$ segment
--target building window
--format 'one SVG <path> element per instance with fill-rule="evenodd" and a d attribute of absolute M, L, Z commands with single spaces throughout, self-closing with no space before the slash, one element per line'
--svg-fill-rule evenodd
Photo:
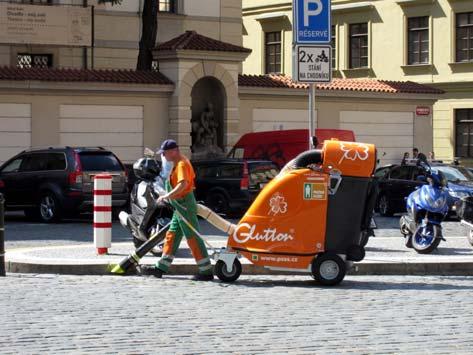
<path fill-rule="evenodd" d="M 268 75 L 268 73 L 281 73 L 281 32 L 266 32 L 265 35 L 265 71 Z"/>
<path fill-rule="evenodd" d="M 47 68 L 52 67 L 52 54 L 38 54 L 18 53 L 17 56 L 17 67 L 22 68 Z"/>
<path fill-rule="evenodd" d="M 420 64 L 424 64 L 429 63 L 429 19 L 428 15 L 423 17 L 414 17 L 408 19 L 408 64 L 411 65 Z"/>
<path fill-rule="evenodd" d="M 456 149 L 455 156 L 460 157 L 469 158 L 473 157 L 473 109 L 455 109 L 456 133 Z"/>
<path fill-rule="evenodd" d="M 473 12 L 468 13 L 462 13 L 456 15 L 456 62 L 473 62 Z"/>
<path fill-rule="evenodd" d="M 176 11 L 175 0 L 159 0 L 159 4 L 158 11 L 161 12 L 176 13 Z"/>
<path fill-rule="evenodd" d="M 359 24 L 351 24 L 349 28 L 350 38 L 350 59 L 349 66 L 351 69 L 362 68 L 368 68 L 368 23 L 361 23 Z"/>
<path fill-rule="evenodd" d="M 336 67 L 336 27 L 337 26 L 333 25 L 331 27 L 331 40 L 332 54 L 331 52 L 332 58 L 332 69 L 335 69 Z"/>

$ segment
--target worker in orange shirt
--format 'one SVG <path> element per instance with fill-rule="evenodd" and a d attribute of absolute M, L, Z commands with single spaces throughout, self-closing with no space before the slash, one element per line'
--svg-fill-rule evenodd
<path fill-rule="evenodd" d="M 204 242 L 195 232 L 199 232 L 199 225 L 197 215 L 197 205 L 193 191 L 195 187 L 194 183 L 195 175 L 193 168 L 189 160 L 181 153 L 177 144 L 174 140 L 168 139 L 162 143 L 159 153 L 164 155 L 165 159 L 173 163 L 174 167 L 169 178 L 166 182 L 166 194 L 159 197 L 158 202 L 168 201 L 175 210 L 171 222 L 170 228 L 166 235 L 162 258 L 149 272 L 156 277 L 161 278 L 169 269 L 181 242 L 183 236 L 185 236 L 191 251 L 197 263 L 199 271 L 192 279 L 196 281 L 209 281 L 213 280 L 212 266 Z"/>

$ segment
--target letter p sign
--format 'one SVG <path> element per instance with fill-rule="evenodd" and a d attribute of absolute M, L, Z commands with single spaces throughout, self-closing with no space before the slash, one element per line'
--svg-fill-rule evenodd
<path fill-rule="evenodd" d="M 293 10 L 294 42 L 297 44 L 321 44 L 330 43 L 331 39 L 331 0 L 293 0 Z"/>
<path fill-rule="evenodd" d="M 315 16 L 320 15 L 323 10 L 323 6 L 321 0 L 304 0 L 304 27 L 309 27 L 309 21 L 311 16 Z M 314 8 L 309 5 L 314 4 L 315 4 L 315 8 Z"/>

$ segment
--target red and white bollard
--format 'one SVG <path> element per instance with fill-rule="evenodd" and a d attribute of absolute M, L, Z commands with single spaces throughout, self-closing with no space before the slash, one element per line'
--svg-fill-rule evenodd
<path fill-rule="evenodd" d="M 97 249 L 97 254 L 102 255 L 107 254 L 108 250 L 111 246 L 112 230 L 112 175 L 100 174 L 94 177 L 94 244 Z"/>

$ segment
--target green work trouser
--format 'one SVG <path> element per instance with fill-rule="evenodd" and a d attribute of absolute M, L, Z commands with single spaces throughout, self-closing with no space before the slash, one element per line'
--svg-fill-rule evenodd
<path fill-rule="evenodd" d="M 184 235 L 198 266 L 199 273 L 204 274 L 212 274 L 212 268 L 209 256 L 203 240 L 194 232 L 199 230 L 199 224 L 197 216 L 197 204 L 193 192 L 191 192 L 184 197 L 178 200 L 170 202 L 174 209 L 178 211 L 186 220 L 185 222 L 175 210 L 171 222 L 170 228 L 166 235 L 162 258 L 155 266 L 164 272 L 168 272 L 180 244 Z M 168 181 L 165 187 L 169 192 L 172 188 Z M 192 229 L 188 224 L 192 225 Z"/>

